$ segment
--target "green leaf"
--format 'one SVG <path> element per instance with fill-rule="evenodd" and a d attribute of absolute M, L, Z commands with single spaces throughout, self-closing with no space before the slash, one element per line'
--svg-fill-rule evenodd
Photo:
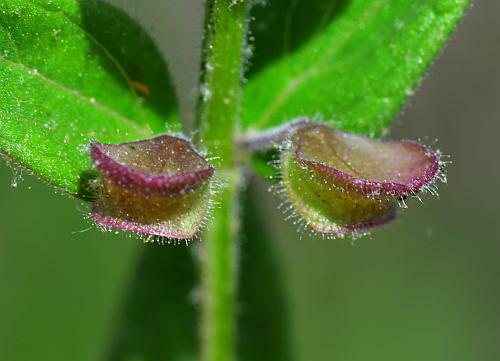
<path fill-rule="evenodd" d="M 57 197 L 52 190 L 31 177 L 20 178 L 16 189 L 8 186 L 12 178 L 12 172 L 4 164 L 0 164 L 0 265 L 0 360 L 22 361 L 37 360 L 66 361 L 91 361 L 101 360 L 100 349 L 109 332 L 110 323 L 130 282 L 130 270 L 137 261 L 138 252 L 142 246 L 136 239 L 126 239 L 92 229 L 87 230 L 88 226 L 82 219 L 82 212 L 75 212 L 75 201 L 66 197 Z"/>
<path fill-rule="evenodd" d="M 201 296 L 197 287 L 197 272 L 190 248 L 182 246 L 165 246 L 151 245 L 144 249 L 133 279 L 129 287 L 124 307 L 118 312 L 117 320 L 112 329 L 112 339 L 109 345 L 104 359 L 114 361 L 147 361 L 152 360 L 195 361 L 199 352 L 197 331 L 198 327 L 199 308 L 195 301 Z M 243 196 L 243 206 L 245 210 L 242 226 L 242 242 L 239 261 L 241 273 L 238 282 L 239 301 L 238 306 L 238 360 L 249 361 L 259 360 L 264 361 L 273 360 L 287 361 L 292 358 L 291 354 L 287 303 L 280 267 L 273 240 L 262 226 L 262 216 L 258 212 L 255 200 L 258 193 L 251 187 Z"/>
<path fill-rule="evenodd" d="M 58 0 L 49 2 L 40 0 L 7 0 L 0 3 L 0 83 L 2 87 L 0 98 L 0 152 L 17 161 L 51 184 L 72 194 L 85 196 L 82 188 L 91 168 L 88 145 L 91 140 L 112 143 L 136 140 L 165 130 L 165 122 L 174 130 L 179 129 L 174 91 L 170 84 L 169 74 L 160 54 L 152 41 L 139 26 L 121 11 L 101 1 Z"/>
<path fill-rule="evenodd" d="M 259 213 L 256 201 L 260 195 L 256 190 L 255 183 L 251 181 L 249 189 L 243 196 L 243 202 L 242 207 L 245 211 L 242 227 L 242 242 L 239 263 L 241 274 L 239 280 L 238 359 L 242 361 L 273 361 L 277 360 L 288 361 L 292 359 L 288 306 L 284 284 L 281 263 L 281 257 L 277 254 L 276 240 L 271 237 L 269 229 L 264 226 L 264 216 Z"/>
<path fill-rule="evenodd" d="M 189 248 L 184 246 L 167 246 L 151 245 L 144 249 L 133 279 L 128 289 L 128 294 L 124 307 L 120 311 L 112 332 L 112 340 L 105 359 L 112 361 L 144 361 L 155 360 L 192 361 L 196 360 L 198 346 L 197 331 L 197 320 L 198 314 L 196 304 L 192 301 L 195 293 L 197 271 Z"/>
<path fill-rule="evenodd" d="M 276 126 L 299 116 L 316 116 L 338 129 L 372 135 L 380 135 L 383 129 L 388 126 L 402 106 L 407 96 L 412 93 L 455 27 L 468 5 L 469 0 L 396 0 L 392 1 L 376 0 L 324 0 L 302 1 L 274 0 L 265 8 L 256 8 L 251 30 L 255 38 L 254 55 L 251 62 L 256 64 L 256 71 L 249 74 L 249 83 L 244 87 L 242 121 L 243 128 L 250 132 Z"/>

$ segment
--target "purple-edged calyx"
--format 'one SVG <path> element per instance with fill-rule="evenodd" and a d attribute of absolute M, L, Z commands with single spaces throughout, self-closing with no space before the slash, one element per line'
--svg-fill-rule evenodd
<path fill-rule="evenodd" d="M 439 154 L 426 147 L 411 141 L 381 141 L 337 131 L 325 125 L 310 123 L 291 132 L 282 153 L 280 165 L 282 176 L 281 182 L 286 198 L 311 230 L 321 233 L 342 236 L 346 234 L 356 234 L 387 223 L 394 219 L 397 202 L 426 188 L 437 178 L 441 176 L 441 165 Z"/>
<path fill-rule="evenodd" d="M 214 173 L 214 169 L 194 148 L 190 142 L 182 137 L 167 135 L 161 135 L 156 138 L 119 144 L 106 144 L 95 142 L 90 143 L 90 151 L 93 162 L 101 176 L 101 186 L 92 210 L 92 216 L 95 222 L 105 227 L 114 227 L 139 234 L 181 239 L 190 239 L 197 234 L 206 217 L 210 204 L 210 179 Z"/>

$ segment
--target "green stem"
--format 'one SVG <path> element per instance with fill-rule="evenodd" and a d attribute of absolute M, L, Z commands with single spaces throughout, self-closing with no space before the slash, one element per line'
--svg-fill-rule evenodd
<path fill-rule="evenodd" d="M 233 166 L 233 151 L 235 134 L 238 128 L 239 118 L 242 67 L 243 61 L 243 49 L 245 45 L 245 36 L 247 24 L 248 0 L 207 0 L 206 14 L 207 18 L 203 54 L 204 61 L 202 67 L 204 78 L 201 87 L 201 94 L 198 119 L 201 138 L 213 157 L 219 157 L 219 167 L 226 168 Z"/>
<path fill-rule="evenodd" d="M 249 0 L 207 0 L 206 15 L 207 19 L 203 53 L 203 82 L 198 114 L 198 126 L 200 138 L 212 157 L 216 157 L 218 175 L 225 184 L 215 197 L 215 207 L 211 224 L 203 236 L 201 269 L 203 293 L 201 332 L 202 339 L 201 350 L 201 360 L 206 361 L 232 361 L 235 356 L 235 340 L 236 256 L 238 183 L 241 175 L 235 165 L 234 152 L 235 135 L 238 128 L 243 57 Z"/>
<path fill-rule="evenodd" d="M 226 177 L 227 187 L 218 194 L 217 199 L 219 207 L 214 210 L 212 223 L 204 237 L 202 259 L 202 277 L 203 297 L 201 330 L 202 334 L 201 355 L 201 361 L 229 361 L 234 359 L 235 349 L 235 329 L 236 267 L 236 238 L 238 230 L 236 224 L 237 195 L 238 189 L 239 175 L 236 171 L 231 173 L 227 172 Z"/>

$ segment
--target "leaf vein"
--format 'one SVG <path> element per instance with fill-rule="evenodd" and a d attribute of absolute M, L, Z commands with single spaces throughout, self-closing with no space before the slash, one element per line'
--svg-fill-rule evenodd
<path fill-rule="evenodd" d="M 40 72 L 30 68 L 21 63 L 14 62 L 0 55 L 0 60 L 25 72 L 32 76 L 37 77 L 49 85 L 57 88 L 72 96 L 76 97 L 94 107 L 102 111 L 130 127 L 137 130 L 141 135 L 149 136 L 152 134 L 151 130 L 138 126 L 137 123 L 102 104 L 98 102 L 94 98 L 90 98 L 82 94 L 77 90 L 69 88 L 62 84 L 41 74 Z"/>
<path fill-rule="evenodd" d="M 333 46 L 309 68 L 302 75 L 289 79 L 282 91 L 278 91 L 279 96 L 275 98 L 273 102 L 268 106 L 261 117 L 256 123 L 257 128 L 262 129 L 270 120 L 276 111 L 287 101 L 289 97 L 309 79 L 318 73 L 321 66 L 330 58 L 347 42 L 354 32 L 359 26 L 376 12 L 384 2 L 382 0 L 378 0 L 373 3 L 358 20 L 358 21 L 354 23 L 350 30 L 345 32 L 342 37 L 339 38 L 337 43 Z"/>
<path fill-rule="evenodd" d="M 0 25 L 0 29 L 4 30 L 3 31 L 8 37 L 14 48 L 16 52 L 16 57 L 19 62 L 20 60 L 19 49 L 17 45 L 13 39 L 11 33 L 7 30 L 9 29 L 5 28 L 1 23 Z"/>
<path fill-rule="evenodd" d="M 96 38 L 92 34 L 87 31 L 80 25 L 71 19 L 67 14 L 62 11 L 57 11 L 47 8 L 42 5 L 29 0 L 30 3 L 35 6 L 45 10 L 45 11 L 61 15 L 64 19 L 76 27 L 90 39 L 104 54 L 113 64 L 116 68 L 127 84 L 129 90 L 135 101 L 135 102 L 140 110 L 143 120 L 145 120 L 145 116 L 143 107 L 139 97 L 132 85 L 132 81 L 121 64 L 119 62 L 107 48 Z"/>

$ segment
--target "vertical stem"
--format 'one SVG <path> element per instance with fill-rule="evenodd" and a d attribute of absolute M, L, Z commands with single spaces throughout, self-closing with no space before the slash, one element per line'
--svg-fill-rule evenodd
<path fill-rule="evenodd" d="M 219 207 L 214 210 L 212 224 L 204 235 L 202 259 L 202 278 L 203 296 L 201 328 L 202 343 L 201 348 L 201 361 L 230 361 L 234 359 L 235 349 L 235 332 L 236 328 L 235 319 L 236 279 L 236 247 L 237 222 L 236 220 L 238 175 L 235 171 L 233 174 L 226 174 L 227 187 L 218 196 Z"/>
<path fill-rule="evenodd" d="M 225 184 L 216 197 L 216 204 L 211 225 L 204 234 L 201 268 L 203 292 L 201 330 L 202 341 L 201 348 L 201 360 L 206 361 L 232 361 L 235 356 L 235 303 L 236 275 L 237 199 L 238 184 L 240 176 L 239 171 L 234 164 L 234 146 L 235 134 L 238 129 L 243 53 L 247 23 L 248 0 L 207 0 L 205 36 L 203 54 L 203 84 L 201 88 L 201 97 L 198 112 L 198 126 L 200 138 L 210 155 L 217 158 L 218 174 Z"/>
<path fill-rule="evenodd" d="M 237 130 L 239 121 L 239 115 L 243 53 L 247 23 L 248 0 L 207 0 L 206 13 L 206 24 L 204 44 L 202 70 L 204 77 L 201 87 L 201 94 L 198 119 L 198 126 L 202 140 L 213 156 L 218 157 L 222 168 L 231 167 L 233 162 L 234 135 Z"/>

